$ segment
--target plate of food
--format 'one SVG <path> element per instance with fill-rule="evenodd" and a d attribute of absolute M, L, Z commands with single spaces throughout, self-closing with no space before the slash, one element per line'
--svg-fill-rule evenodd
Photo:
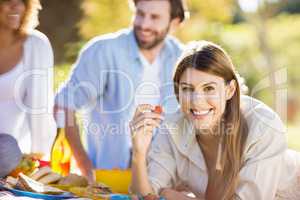
<path fill-rule="evenodd" d="M 6 190 L 10 192 L 16 196 L 22 196 L 34 198 L 39 199 L 50 200 L 54 200 L 65 199 L 74 198 L 74 195 L 70 194 L 72 193 L 67 192 L 60 194 L 53 195 L 47 194 L 43 194 L 31 192 L 16 189 L 12 189 L 2 186 L 0 186 L 0 188 Z"/>
<path fill-rule="evenodd" d="M 0 188 L 4 190 L 8 191 L 17 196 L 23 196 L 40 199 L 48 200 L 52 200 L 65 199 L 72 198 L 75 196 L 74 195 L 68 192 L 49 186 L 43 184 L 36 181 L 21 173 L 21 175 L 20 173 L 18 179 L 11 177 L 7 177 L 7 178 L 0 181 Z"/>

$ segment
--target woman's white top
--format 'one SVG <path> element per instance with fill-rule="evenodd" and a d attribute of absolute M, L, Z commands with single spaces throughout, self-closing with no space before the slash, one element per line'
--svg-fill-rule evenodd
<path fill-rule="evenodd" d="M 29 152 L 49 154 L 53 140 L 54 140 L 56 127 L 52 113 L 54 96 L 53 98 L 53 54 L 51 46 L 47 37 L 40 32 L 35 30 L 30 32 L 23 46 L 23 55 L 21 60 L 14 68 L 7 72 L 0 75 L 0 133 L 6 133 L 15 137 L 23 153 L 31 153 Z"/>
<path fill-rule="evenodd" d="M 293 200 L 300 199 L 300 154 L 287 149 L 287 145 L 285 137 L 286 130 L 278 115 L 261 102 L 250 97 L 244 96 L 241 98 L 242 106 L 242 111 L 247 121 L 249 129 L 249 133 L 245 148 L 243 159 L 244 163 L 239 175 L 240 181 L 235 194 L 235 199 L 250 200 L 263 200 L 284 199 Z M 171 188 L 177 185 L 185 185 L 200 199 L 204 198 L 208 180 L 206 165 L 203 155 L 196 140 L 194 130 L 191 124 L 180 114 L 176 117 L 174 116 L 160 127 L 155 137 L 148 155 L 148 170 L 149 180 L 155 192 L 159 193 L 162 188 Z"/>

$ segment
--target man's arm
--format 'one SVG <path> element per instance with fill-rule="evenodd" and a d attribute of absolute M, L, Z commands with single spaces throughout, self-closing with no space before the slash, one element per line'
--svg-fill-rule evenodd
<path fill-rule="evenodd" d="M 66 123 L 65 125 L 66 137 L 68 141 L 75 159 L 80 170 L 82 174 L 88 178 L 89 182 L 93 182 L 94 180 L 92 163 L 84 149 L 84 148 L 81 141 L 79 128 L 76 121 L 75 111 L 65 108 L 64 110 L 66 114 Z"/>
<path fill-rule="evenodd" d="M 66 136 L 74 155 L 76 161 L 83 175 L 87 176 L 91 182 L 92 178 L 92 162 L 88 157 L 84 149 L 80 139 L 79 129 L 77 125 L 75 115 L 77 110 L 87 108 L 91 108 L 95 105 L 93 103 L 99 100 L 98 98 L 104 95 L 107 82 L 107 75 L 109 70 L 107 67 L 108 65 L 106 61 L 105 53 L 106 51 L 101 41 L 91 42 L 83 48 L 75 64 L 69 79 L 60 90 L 57 94 L 55 100 L 56 107 L 63 108 L 67 117 L 66 122 Z"/>
<path fill-rule="evenodd" d="M 84 148 L 81 141 L 79 128 L 76 121 L 75 111 L 72 110 L 67 108 L 60 108 L 56 105 L 55 104 L 54 111 L 54 116 L 56 116 L 57 111 L 63 109 L 65 113 L 66 118 L 65 123 L 65 130 L 66 138 L 69 144 L 75 159 L 80 170 L 82 174 L 88 178 L 89 182 L 94 182 L 95 178 L 93 174 L 93 168 L 92 163 L 84 149 Z"/>

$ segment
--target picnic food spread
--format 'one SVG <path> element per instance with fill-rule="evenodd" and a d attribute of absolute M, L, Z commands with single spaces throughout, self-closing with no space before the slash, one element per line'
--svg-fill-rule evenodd
<path fill-rule="evenodd" d="M 10 174 L 10 176 L 17 177 L 20 172 L 21 174 L 21 172 L 26 175 L 28 175 L 32 173 L 39 165 L 39 164 L 35 156 L 36 155 L 23 154 L 21 160 L 17 166 Z"/>
<path fill-rule="evenodd" d="M 131 174 L 129 170 L 120 170 L 116 169 L 112 170 L 95 170 L 95 175 L 98 183 L 89 184 L 87 179 L 85 177 L 74 174 L 69 174 L 70 166 L 66 168 L 60 164 L 66 163 L 70 164 L 71 153 L 68 144 L 63 143 L 66 141 L 63 125 L 58 130 L 56 140 L 52 148 L 51 157 L 51 162 L 41 160 L 41 155 L 35 154 L 24 154 L 20 156 L 19 163 L 9 174 L 6 178 L 0 180 L 0 189 L 9 191 L 18 196 L 14 191 L 24 191 L 18 194 L 24 194 L 24 195 L 28 193 L 40 195 L 45 195 L 46 200 L 49 196 L 56 196 L 56 199 L 61 199 L 73 197 L 82 197 L 92 199 L 149 199 L 153 200 L 160 199 L 157 195 L 148 195 L 143 197 L 133 196 L 127 196 L 129 183 L 131 178 Z M 148 112 L 160 114 L 164 111 L 161 106 L 158 105 Z M 110 185 L 103 184 L 102 181 Z M 43 196 L 40 196 L 43 200 Z M 120 192 L 123 194 L 118 194 Z M 67 196 L 62 196 L 67 194 Z"/>
<path fill-rule="evenodd" d="M 63 194 L 67 192 L 70 192 L 74 194 L 74 196 L 84 197 L 94 199 L 101 199 L 108 196 L 112 193 L 111 189 L 107 186 L 101 183 L 88 184 L 87 178 L 74 174 L 70 174 L 64 177 L 52 171 L 50 167 L 46 166 L 41 168 L 36 168 L 32 174 L 26 175 L 21 172 L 18 173 L 16 177 L 10 176 L 6 177 L 6 179 L 2 179 L 1 184 L 4 188 L 10 189 L 14 189 L 23 191 L 32 192 L 40 194 L 57 195 Z"/>

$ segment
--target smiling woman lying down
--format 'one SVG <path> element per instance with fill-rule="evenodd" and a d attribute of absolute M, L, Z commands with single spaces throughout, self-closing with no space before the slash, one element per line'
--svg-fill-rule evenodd
<path fill-rule="evenodd" d="M 295 200 L 300 199 L 300 154 L 287 149 L 285 134 L 286 130 L 278 115 L 263 103 L 251 97 L 240 95 L 240 88 L 231 59 L 220 46 L 206 41 L 201 41 L 190 44 L 179 61 L 174 76 L 174 90 L 181 109 L 179 112 L 164 120 L 161 114 L 143 111 L 151 109 L 151 105 L 140 105 L 131 123 L 133 150 L 133 156 L 132 171 L 133 175 L 132 186 L 132 191 L 142 195 L 153 194 L 160 194 L 168 200 L 177 199 L 191 199 L 175 189 L 179 185 L 183 185 L 196 195 L 196 199 L 217 200 L 230 200 L 234 199 L 251 200 L 272 200 L 276 199 Z M 156 127 L 156 135 L 152 133 Z"/>

